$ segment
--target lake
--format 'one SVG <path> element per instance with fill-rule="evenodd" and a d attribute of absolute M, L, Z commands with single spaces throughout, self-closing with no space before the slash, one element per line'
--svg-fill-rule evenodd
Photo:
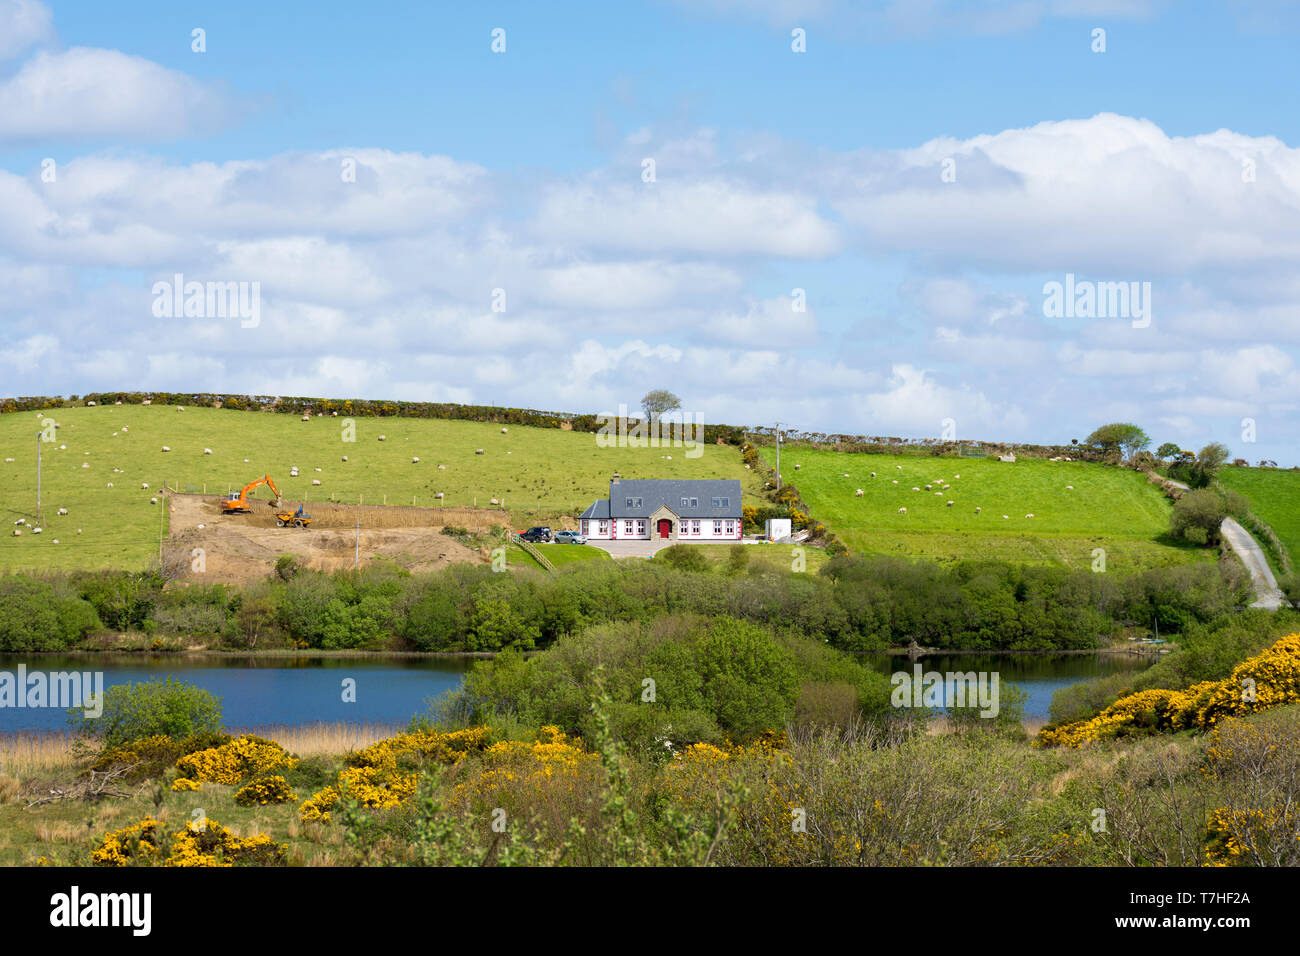
<path fill-rule="evenodd" d="M 0 671 L 16 674 L 21 663 L 30 672 L 102 671 L 105 687 L 170 676 L 208 690 L 222 699 L 224 724 L 234 728 L 338 722 L 405 725 L 413 716 L 426 712 L 428 700 L 458 687 L 472 664 L 470 659 L 413 657 L 340 658 L 305 655 L 288 657 L 181 657 L 162 655 L 0 655 Z M 1070 684 L 1120 671 L 1137 671 L 1152 664 L 1153 657 L 1114 654 L 963 654 L 920 657 L 923 671 L 998 672 L 1000 681 L 1018 684 L 1028 693 L 1025 717 L 1046 720 L 1053 691 Z M 67 715 L 61 707 L 0 707 L 0 732 L 68 729 Z M 912 672 L 913 662 L 904 656 L 862 655 L 857 660 L 881 673 Z M 345 680 L 355 681 L 355 702 L 344 702 Z"/>

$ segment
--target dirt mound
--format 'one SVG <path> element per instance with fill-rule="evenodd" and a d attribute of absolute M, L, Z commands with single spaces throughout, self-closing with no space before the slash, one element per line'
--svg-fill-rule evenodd
<path fill-rule="evenodd" d="M 489 555 L 440 532 L 444 526 L 463 528 L 473 531 L 489 531 L 508 522 L 504 513 L 485 509 L 423 509 L 312 503 L 308 509 L 313 518 L 311 528 L 278 528 L 273 511 L 263 499 L 250 515 L 221 515 L 218 496 L 170 495 L 170 532 L 164 551 L 169 565 L 178 567 L 187 579 L 212 583 L 242 583 L 271 575 L 280 555 L 295 554 L 307 568 L 329 571 L 353 568 L 359 547 L 359 562 L 363 567 L 377 559 L 394 562 L 411 571 L 433 570 L 453 563 L 485 563 Z"/>

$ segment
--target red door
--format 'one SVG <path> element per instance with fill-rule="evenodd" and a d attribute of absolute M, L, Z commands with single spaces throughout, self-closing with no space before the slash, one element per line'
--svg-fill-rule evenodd
<path fill-rule="evenodd" d="M 659 537 L 664 539 L 669 538 L 671 531 L 671 519 L 660 519 L 658 522 L 658 531 Z"/>

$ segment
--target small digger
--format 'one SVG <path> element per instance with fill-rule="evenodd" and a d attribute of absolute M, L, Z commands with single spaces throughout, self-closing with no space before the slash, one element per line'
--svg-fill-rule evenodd
<path fill-rule="evenodd" d="M 265 483 L 275 495 L 275 501 L 268 503 L 273 507 L 278 506 L 281 496 L 279 490 L 269 475 L 265 475 L 247 484 L 238 494 L 229 494 L 220 501 L 222 514 L 250 514 L 252 510 L 248 496 L 251 491 Z"/>

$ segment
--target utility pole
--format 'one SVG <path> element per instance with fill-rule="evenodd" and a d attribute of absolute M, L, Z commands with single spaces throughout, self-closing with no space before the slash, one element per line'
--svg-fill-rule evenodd
<path fill-rule="evenodd" d="M 780 452 L 781 450 L 781 440 L 780 421 L 776 422 L 776 464 L 777 482 L 776 489 L 779 493 L 781 486 Z"/>
<path fill-rule="evenodd" d="M 36 516 L 39 522 L 41 514 L 41 480 L 42 452 L 43 432 L 38 431 L 37 436 L 37 447 L 38 457 L 37 466 L 36 499 Z"/>
<path fill-rule="evenodd" d="M 359 569 L 359 517 L 356 522 L 355 552 L 354 553 L 354 571 Z"/>

